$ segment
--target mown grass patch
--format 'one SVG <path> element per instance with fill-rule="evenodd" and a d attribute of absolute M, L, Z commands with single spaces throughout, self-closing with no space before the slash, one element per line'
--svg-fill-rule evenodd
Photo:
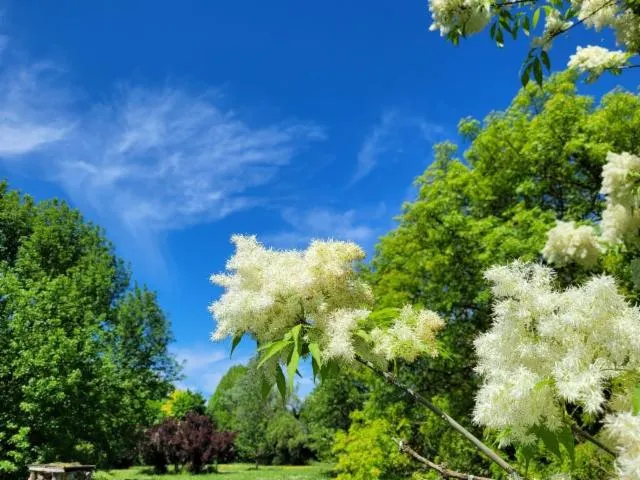
<path fill-rule="evenodd" d="M 170 473 L 163 475 L 154 475 L 149 468 L 141 467 L 135 467 L 123 470 L 98 471 L 94 477 L 97 480 L 202 480 L 277 480 L 327 480 L 330 476 L 333 465 L 317 463 L 312 465 L 302 466 L 261 466 L 257 471 L 252 464 L 239 464 L 219 465 L 219 473 L 206 473 L 198 475 L 192 475 L 187 472 L 177 473 Z"/>

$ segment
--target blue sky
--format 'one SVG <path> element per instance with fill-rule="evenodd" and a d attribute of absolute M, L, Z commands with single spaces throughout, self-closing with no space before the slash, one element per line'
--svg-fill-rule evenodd
<path fill-rule="evenodd" d="M 183 385 L 209 394 L 232 362 L 245 361 L 254 351 L 250 341 L 243 341 L 233 360 L 228 360 L 228 344 L 211 344 L 207 338 L 215 326 L 206 308 L 220 293 L 208 283 L 209 274 L 222 270 L 232 248 L 228 240 L 232 233 L 252 233 L 274 247 L 301 247 L 313 237 L 356 240 L 371 252 L 377 237 L 390 229 L 403 201 L 413 198 L 412 181 L 430 163 L 433 143 L 455 137 L 458 119 L 470 115 L 480 119 L 492 110 L 505 108 L 519 87 L 518 67 L 526 51 L 526 41 L 499 50 L 482 34 L 455 48 L 429 29 L 428 12 L 424 1 L 352 0 L 300 1 L 217 0 L 57 1 L 26 2 L 17 0 L 4 3 L 0 26 L 0 176 L 39 199 L 59 196 L 82 210 L 86 217 L 104 226 L 121 256 L 132 264 L 135 278 L 155 289 L 172 322 L 176 342 L 172 348 L 186 366 Z M 600 37 L 571 32 L 574 37 L 559 42 L 552 50 L 554 65 L 563 66 L 579 41 L 602 42 Z M 630 74 L 620 79 L 605 79 L 584 91 L 598 94 L 619 83 L 635 89 L 637 78 Z M 312 387 L 308 377 L 299 387 L 303 394 Z"/>

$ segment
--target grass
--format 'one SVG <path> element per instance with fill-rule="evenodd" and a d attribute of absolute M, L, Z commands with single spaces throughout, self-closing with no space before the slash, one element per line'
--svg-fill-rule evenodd
<path fill-rule="evenodd" d="M 122 470 L 100 471 L 94 476 L 95 480 L 221 480 L 298 480 L 324 480 L 329 479 L 332 465 L 318 463 L 313 465 L 303 466 L 261 466 L 257 471 L 252 464 L 232 464 L 219 466 L 219 473 L 210 473 L 198 475 L 192 475 L 186 472 L 176 474 L 172 473 L 164 475 L 154 475 L 148 468 L 138 467 Z"/>

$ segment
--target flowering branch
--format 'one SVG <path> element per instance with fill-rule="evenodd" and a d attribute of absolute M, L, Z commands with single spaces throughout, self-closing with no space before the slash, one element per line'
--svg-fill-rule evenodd
<path fill-rule="evenodd" d="M 438 472 L 442 476 L 448 478 L 454 478 L 466 480 L 492 480 L 491 478 L 485 477 L 453 471 L 435 463 L 423 457 L 402 441 L 392 437 L 392 439 L 398 446 L 400 451 L 409 455 L 426 466 Z"/>
<path fill-rule="evenodd" d="M 360 357 L 356 356 L 357 361 L 371 370 L 378 375 L 384 378 L 387 382 L 404 391 L 415 401 L 425 406 L 468 440 L 472 443 L 491 460 L 507 472 L 514 478 L 518 479 L 522 478 L 513 467 L 455 420 L 424 397 L 399 381 L 396 376 L 389 372 L 381 370 L 371 362 Z"/>
<path fill-rule="evenodd" d="M 604 444 L 599 440 L 593 436 L 576 425 L 572 423 L 571 428 L 573 433 L 592 443 L 604 451 L 613 456 L 616 457 L 616 453 L 610 448 Z"/>

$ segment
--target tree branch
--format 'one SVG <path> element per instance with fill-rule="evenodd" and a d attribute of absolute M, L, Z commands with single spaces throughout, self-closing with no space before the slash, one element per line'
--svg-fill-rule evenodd
<path fill-rule="evenodd" d="M 604 444 L 599 440 L 593 436 L 576 425 L 572 423 L 571 428 L 573 433 L 592 443 L 604 451 L 611 455 L 615 457 L 617 456 L 614 450 L 613 450 Z"/>
<path fill-rule="evenodd" d="M 407 393 L 413 400 L 425 406 L 468 440 L 479 450 L 491 460 L 516 479 L 522 478 L 514 468 L 501 457 L 487 446 L 459 423 L 423 396 L 416 392 L 411 388 L 403 384 L 390 372 L 384 371 L 377 367 L 371 362 L 356 355 L 356 360 L 368 368 L 391 384 Z"/>
<path fill-rule="evenodd" d="M 539 1 L 537 0 L 512 0 L 514 1 L 496 2 L 492 5 L 496 8 L 506 7 L 519 4 L 530 3 L 536 3 Z"/>
<path fill-rule="evenodd" d="M 454 478 L 466 480 L 493 480 L 491 478 L 462 473 L 448 469 L 441 465 L 439 465 L 423 457 L 402 441 L 392 437 L 392 439 L 398 446 L 400 451 L 411 456 L 428 467 L 438 472 L 442 476 L 449 478 Z"/>

